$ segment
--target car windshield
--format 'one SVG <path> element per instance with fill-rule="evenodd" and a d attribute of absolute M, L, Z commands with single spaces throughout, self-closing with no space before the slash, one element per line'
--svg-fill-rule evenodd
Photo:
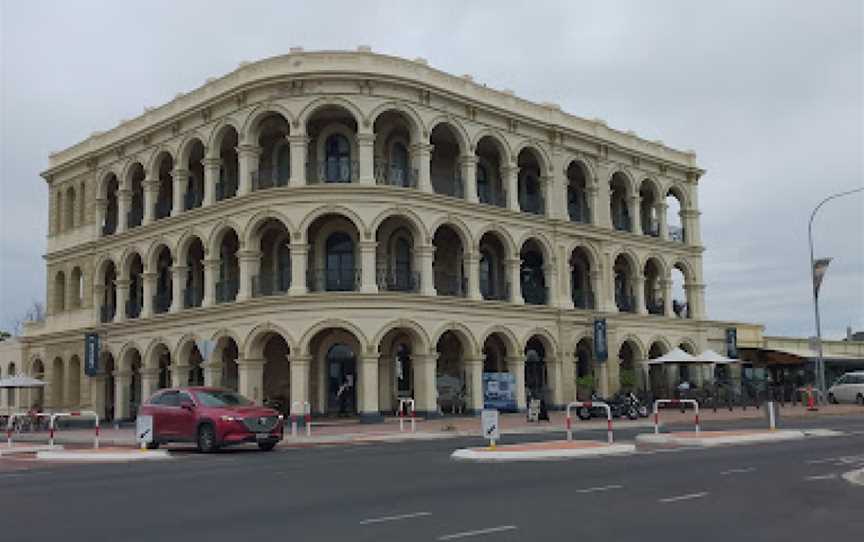
<path fill-rule="evenodd" d="M 205 391 L 196 391 L 195 394 L 201 404 L 205 406 L 212 407 L 241 406 L 247 406 L 252 405 L 252 402 L 238 393 L 232 391 L 222 390 L 207 390 Z"/>

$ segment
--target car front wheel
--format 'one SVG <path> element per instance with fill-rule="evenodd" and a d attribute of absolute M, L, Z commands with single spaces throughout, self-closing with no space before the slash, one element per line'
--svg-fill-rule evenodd
<path fill-rule="evenodd" d="M 276 445 L 276 442 L 259 442 L 258 445 L 259 449 L 263 451 L 269 451 L 273 450 Z"/>
<path fill-rule="evenodd" d="M 216 435 L 213 426 L 209 424 L 203 424 L 198 428 L 197 444 L 199 452 L 210 453 L 216 451 L 218 448 L 218 444 L 216 441 Z"/>
<path fill-rule="evenodd" d="M 832 404 L 838 404 L 838 402 L 834 394 L 829 394 L 828 397 L 829 402 Z"/>
<path fill-rule="evenodd" d="M 864 406 L 864 395 L 860 394 L 856 397 L 856 403 L 860 406 Z"/>

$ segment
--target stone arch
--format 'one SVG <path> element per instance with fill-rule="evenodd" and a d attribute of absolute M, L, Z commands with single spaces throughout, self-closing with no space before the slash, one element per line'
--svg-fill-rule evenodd
<path fill-rule="evenodd" d="M 240 139 L 241 132 L 240 128 L 241 124 L 237 120 L 230 117 L 226 117 L 218 122 L 211 130 L 207 143 L 205 144 L 206 158 L 220 158 L 219 153 L 221 150 L 221 142 L 226 132 L 229 128 L 233 128 L 238 135 L 238 143 Z"/>
<path fill-rule="evenodd" d="M 596 186 L 599 180 L 596 169 L 591 161 L 580 156 L 572 156 L 565 160 L 562 173 L 564 174 L 566 180 L 568 170 L 574 165 L 582 170 L 586 182 L 586 186 Z"/>
<path fill-rule="evenodd" d="M 117 261 L 109 254 L 102 254 L 97 260 L 93 277 L 93 283 L 98 284 L 103 276 L 109 264 L 112 264 L 119 275 L 119 266 Z"/>
<path fill-rule="evenodd" d="M 655 197 L 656 201 L 660 201 L 664 196 L 660 182 L 652 175 L 641 175 L 639 178 L 641 179 L 638 184 L 638 188 L 641 190 L 642 187 L 647 185 L 651 191 L 653 196 Z"/>
<path fill-rule="evenodd" d="M 429 127 L 428 132 L 430 138 L 434 130 L 440 125 L 445 125 L 453 134 L 459 146 L 461 154 L 469 154 L 474 147 L 471 142 L 471 139 L 462 123 L 456 118 L 446 114 L 442 114 L 432 119 L 428 124 Z"/>
<path fill-rule="evenodd" d="M 519 355 L 521 351 L 521 344 L 515 333 L 510 328 L 497 324 L 489 327 L 480 335 L 479 344 L 482 349 L 488 339 L 494 335 L 499 335 L 502 339 L 507 349 L 508 355 L 513 356 Z"/>
<path fill-rule="evenodd" d="M 675 257 L 671 262 L 667 269 L 667 274 L 671 273 L 673 269 L 678 269 L 683 275 L 686 283 L 691 283 L 696 282 L 697 276 L 694 268 L 687 258 L 679 257 Z"/>
<path fill-rule="evenodd" d="M 430 351 L 431 345 L 430 337 L 424 328 L 414 320 L 408 319 L 395 319 L 382 326 L 373 339 L 371 346 L 377 348 L 388 334 L 392 331 L 399 329 L 411 331 L 414 336 L 413 338 L 418 342 L 419 350 L 413 354 L 424 354 Z"/>
<path fill-rule="evenodd" d="M 674 347 L 670 343 L 668 339 L 662 336 L 656 335 L 649 340 L 645 345 L 641 345 L 640 349 L 641 359 L 649 359 L 650 351 L 655 345 L 659 345 L 664 350 L 663 354 L 670 352 Z"/>
<path fill-rule="evenodd" d="M 373 238 L 377 233 L 379 228 L 388 218 L 395 217 L 404 219 L 411 227 L 414 231 L 412 232 L 418 240 L 425 241 L 429 239 L 430 235 L 423 221 L 417 213 L 411 209 L 400 207 L 393 207 L 381 211 L 372 221 L 366 234 L 366 238 Z"/>
<path fill-rule="evenodd" d="M 317 208 L 307 214 L 299 226 L 298 233 L 298 239 L 307 240 L 307 233 L 309 228 L 317 219 L 329 214 L 342 216 L 353 224 L 359 235 L 364 236 L 368 236 L 369 231 L 366 227 L 361 217 L 353 210 L 346 206 L 328 204 Z"/>
<path fill-rule="evenodd" d="M 528 343 L 534 336 L 540 339 L 546 352 L 546 357 L 553 359 L 558 359 L 560 356 L 560 351 L 558 343 L 554 336 L 546 329 L 539 327 L 535 327 L 527 332 L 523 337 L 523 339 L 520 343 L 519 356 L 527 346 Z M 550 361 L 548 358 L 546 362 Z"/>
<path fill-rule="evenodd" d="M 693 355 L 698 355 L 699 351 L 698 350 L 696 341 L 688 337 L 682 337 L 678 342 L 678 348 L 687 347 L 682 349 Z M 691 350 L 687 350 L 688 347 Z"/>
<path fill-rule="evenodd" d="M 124 251 L 119 261 L 120 265 L 118 272 L 118 279 L 125 279 L 129 274 L 132 262 L 135 256 L 138 256 L 142 261 L 142 266 L 145 262 L 144 256 L 142 256 L 143 251 L 139 247 L 132 245 L 134 246 L 128 246 Z"/>
<path fill-rule="evenodd" d="M 282 212 L 275 209 L 266 209 L 256 213 L 247 221 L 241 237 L 244 246 L 249 247 L 254 247 L 253 243 L 255 234 L 258 229 L 269 220 L 275 220 L 281 223 L 285 227 L 289 234 L 293 237 L 296 229 L 290 219 Z"/>
<path fill-rule="evenodd" d="M 112 178 L 117 180 L 118 185 L 118 189 L 122 188 L 120 182 L 122 178 L 120 174 L 117 173 L 114 168 L 109 168 L 108 170 L 103 172 L 99 177 L 99 181 L 97 184 L 97 199 L 107 199 L 107 189 Z"/>
<path fill-rule="evenodd" d="M 541 232 L 529 231 L 522 235 L 518 242 L 518 249 L 517 253 L 521 253 L 522 250 L 529 241 L 534 240 L 540 247 L 543 252 L 543 263 L 548 266 L 553 265 L 556 259 L 553 245 L 547 236 Z"/>
<path fill-rule="evenodd" d="M 175 168 L 178 163 L 175 159 L 174 150 L 166 145 L 161 145 L 152 153 L 145 170 L 146 178 L 153 179 L 158 179 L 160 167 L 166 156 L 171 159 Z"/>
<path fill-rule="evenodd" d="M 222 219 L 213 227 L 207 240 L 205 247 L 208 254 L 219 254 L 220 250 L 220 245 L 224 237 L 229 231 L 233 231 L 237 236 L 240 243 L 240 251 L 244 248 L 244 238 L 239 235 L 243 230 L 233 221 L 229 219 Z"/>
<path fill-rule="evenodd" d="M 584 239 L 578 239 L 570 243 L 570 244 L 567 248 L 567 258 L 569 259 L 577 249 L 582 249 L 589 259 L 589 263 L 592 271 L 600 271 L 602 264 L 602 259 L 599 249 L 591 242 Z"/>
<path fill-rule="evenodd" d="M 208 253 L 209 245 L 205 241 L 206 237 L 200 232 L 190 228 L 181 235 L 175 246 L 175 250 L 171 253 L 175 255 L 175 260 L 179 262 L 185 262 L 188 256 L 188 249 L 195 240 L 201 241 L 203 247 L 205 252 L 205 257 Z"/>
<path fill-rule="evenodd" d="M 264 350 L 271 335 L 279 335 L 284 340 L 288 347 L 289 351 L 293 353 L 297 344 L 291 334 L 283 327 L 271 322 L 266 322 L 256 326 L 250 330 L 241 344 L 235 336 L 231 335 L 246 359 L 264 359 Z"/>
<path fill-rule="evenodd" d="M 623 256 L 630 266 L 633 273 L 641 273 L 643 268 L 641 264 L 641 261 L 637 254 L 629 247 L 621 247 L 612 252 L 611 262 L 613 266 L 619 257 Z"/>
<path fill-rule="evenodd" d="M 491 141 L 495 144 L 500 155 L 502 166 L 510 164 L 514 161 L 516 155 L 514 155 L 507 139 L 499 132 L 490 128 L 486 128 L 477 133 L 471 141 L 471 148 L 476 149 L 482 139 L 489 137 Z"/>
<path fill-rule="evenodd" d="M 289 126 L 289 130 L 297 124 L 297 119 L 289 109 L 279 103 L 273 102 L 265 102 L 255 107 L 247 116 L 238 132 L 241 141 L 245 143 L 257 144 L 257 139 L 253 140 L 251 136 L 259 130 L 261 121 L 270 115 L 280 115 L 285 119 Z"/>
<path fill-rule="evenodd" d="M 227 328 L 218 328 L 215 332 L 211 334 L 210 338 L 214 343 L 218 343 L 221 339 L 225 339 L 230 338 L 239 346 L 243 345 L 245 341 L 241 337 L 239 334 L 232 330 Z M 288 343 L 292 344 L 293 341 Z M 247 333 L 247 338 L 249 335 Z"/>
<path fill-rule="evenodd" d="M 654 262 L 657 266 L 659 270 L 661 279 L 665 279 L 669 276 L 670 268 L 664 258 L 660 254 L 654 253 L 650 253 L 645 256 L 644 260 L 640 262 L 640 266 L 639 268 L 640 272 L 644 274 L 644 271 L 649 262 Z"/>
<path fill-rule="evenodd" d="M 297 123 L 304 134 L 306 131 L 306 127 L 310 119 L 320 110 L 327 107 L 337 107 L 345 109 L 349 114 L 353 116 L 358 128 L 358 132 L 361 126 L 367 128 L 371 126 L 370 122 L 363 114 L 356 104 L 347 99 L 336 96 L 326 96 L 315 99 L 305 106 L 297 116 Z"/>
<path fill-rule="evenodd" d="M 690 209 L 689 192 L 683 184 L 673 181 L 664 189 L 663 198 L 669 195 L 671 195 L 679 201 L 681 210 Z"/>
<path fill-rule="evenodd" d="M 320 321 L 311 326 L 302 336 L 299 343 L 301 355 L 308 356 L 312 355 L 310 347 L 312 340 L 321 332 L 333 328 L 343 329 L 353 335 L 360 345 L 365 351 L 373 351 L 377 349 L 377 345 L 371 345 L 366 337 L 365 333 L 355 324 L 346 320 L 333 318 Z"/>
<path fill-rule="evenodd" d="M 400 113 L 407 119 L 410 129 L 411 142 L 418 142 L 428 133 L 420 115 L 407 103 L 390 100 L 382 103 L 375 107 L 369 114 L 367 118 L 370 126 L 374 126 L 379 116 L 388 111 L 392 111 Z"/>
<path fill-rule="evenodd" d="M 452 331 L 459 339 L 462 344 L 464 354 L 473 358 L 480 355 L 480 349 L 473 333 L 467 326 L 459 322 L 454 321 L 450 321 L 439 326 L 433 335 L 430 343 L 434 349 L 443 335 L 448 331 Z"/>
<path fill-rule="evenodd" d="M 180 365 L 185 365 L 185 360 L 188 360 L 193 348 L 196 347 L 196 340 L 200 339 L 199 335 L 193 332 L 189 332 L 181 336 L 177 341 L 174 348 L 171 352 L 171 361 Z"/>
<path fill-rule="evenodd" d="M 518 157 L 524 151 L 530 152 L 534 157 L 540 167 L 540 172 L 541 176 L 552 176 L 552 162 L 551 158 L 541 143 L 535 140 L 523 140 L 519 145 L 514 152 L 513 156 Z"/>
<path fill-rule="evenodd" d="M 170 256 L 175 263 L 177 260 L 175 251 L 171 243 L 163 237 L 160 237 L 151 242 L 146 252 L 146 258 L 143 262 L 145 267 L 145 271 L 150 272 L 155 270 L 157 266 L 157 260 L 162 248 L 168 249 Z"/>
<path fill-rule="evenodd" d="M 474 247 L 473 239 L 470 233 L 470 229 L 466 223 L 460 218 L 455 216 L 447 215 L 438 218 L 434 221 L 429 229 L 429 243 L 435 236 L 437 231 L 443 226 L 449 226 L 455 231 L 460 238 L 463 246 L 463 250 L 467 252 Z"/>
<path fill-rule="evenodd" d="M 501 242 L 507 252 L 507 257 L 512 258 L 518 253 L 520 245 L 518 245 L 509 230 L 499 224 L 493 223 L 489 223 L 483 225 L 476 234 L 472 246 L 474 250 L 478 250 L 483 237 L 488 233 L 494 234 Z"/>
<path fill-rule="evenodd" d="M 638 192 L 636 181 L 634 176 L 630 170 L 626 168 L 617 168 L 611 171 L 606 181 L 607 184 L 611 183 L 616 175 L 621 175 L 625 181 L 625 187 L 627 191 L 627 196 L 630 196 Z"/>
<path fill-rule="evenodd" d="M 207 140 L 205 136 L 196 132 L 192 132 L 184 137 L 177 147 L 176 153 L 177 159 L 177 164 L 184 169 L 186 168 L 192 151 L 196 143 L 200 143 L 204 148 L 206 157 L 208 147 L 206 143 Z"/>
<path fill-rule="evenodd" d="M 144 360 L 142 353 L 142 350 L 136 341 L 132 340 L 127 342 L 122 346 L 116 359 L 117 366 L 117 370 L 122 371 L 131 371 L 131 361 L 129 358 L 132 353 L 135 352 L 141 357 L 142 365 Z"/>
<path fill-rule="evenodd" d="M 161 347 L 171 353 L 171 349 L 169 345 L 169 342 L 162 337 L 156 337 L 151 339 L 142 357 L 142 366 L 148 369 L 159 368 L 159 362 L 158 358 L 159 348 Z"/>
<path fill-rule="evenodd" d="M 122 167 L 121 174 L 118 179 L 121 188 L 131 189 L 132 177 L 138 166 L 144 173 L 145 178 L 147 178 L 149 170 L 148 166 L 144 163 L 148 161 L 140 157 L 136 157 L 126 161 Z"/>

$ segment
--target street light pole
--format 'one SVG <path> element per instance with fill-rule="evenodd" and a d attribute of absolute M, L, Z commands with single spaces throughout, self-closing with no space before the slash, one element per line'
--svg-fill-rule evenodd
<path fill-rule="evenodd" d="M 822 200 L 813 210 L 811 214 L 808 226 L 808 233 L 810 253 L 810 262 L 811 280 L 813 295 L 815 323 L 816 327 L 818 353 L 816 370 L 817 372 L 817 386 L 821 394 L 823 400 L 827 400 L 827 391 L 825 369 L 821 333 L 821 325 L 817 291 L 816 286 L 815 267 L 814 248 L 812 232 L 812 227 L 815 216 L 819 209 L 826 203 L 831 200 L 847 195 L 859 192 L 864 191 L 864 187 L 859 188 L 834 194 Z"/>

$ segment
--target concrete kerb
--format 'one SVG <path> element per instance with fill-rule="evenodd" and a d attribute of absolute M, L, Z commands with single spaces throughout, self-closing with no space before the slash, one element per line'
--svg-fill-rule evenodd
<path fill-rule="evenodd" d="M 555 446 L 555 442 L 549 447 L 532 450 L 518 449 L 524 447 L 516 445 L 514 450 L 508 450 L 508 446 L 499 446 L 494 450 L 487 448 L 466 448 L 454 450 L 450 458 L 459 461 L 490 462 L 519 461 L 538 461 L 561 460 L 631 454 L 635 452 L 635 446 L 631 444 L 609 444 L 592 441 L 563 441 L 556 444 L 575 444 L 577 447 Z M 578 447 L 580 445 L 587 445 L 584 447 Z"/>
<path fill-rule="evenodd" d="M 693 433 L 642 434 L 637 436 L 635 441 L 637 450 L 641 451 L 674 448 L 707 448 L 717 446 L 744 445 L 749 444 L 778 442 L 803 439 L 807 437 L 804 431 L 796 430 L 785 430 L 769 431 L 713 431 Z"/>
<path fill-rule="evenodd" d="M 107 462 L 120 462 L 166 460 L 171 458 L 171 454 L 164 450 L 146 450 L 130 449 L 70 450 L 60 450 L 56 449 L 51 450 L 36 451 L 36 460 L 72 462 L 90 462 L 94 463 Z"/>
<path fill-rule="evenodd" d="M 33 454 L 40 451 L 55 450 L 63 450 L 63 446 L 55 444 L 53 447 L 47 444 L 45 445 L 16 445 L 10 448 L 11 447 L 4 446 L 0 447 L 0 457 L 18 454 Z"/>
<path fill-rule="evenodd" d="M 850 471 L 843 474 L 843 478 L 850 483 L 854 485 L 864 486 L 864 468 Z"/>

